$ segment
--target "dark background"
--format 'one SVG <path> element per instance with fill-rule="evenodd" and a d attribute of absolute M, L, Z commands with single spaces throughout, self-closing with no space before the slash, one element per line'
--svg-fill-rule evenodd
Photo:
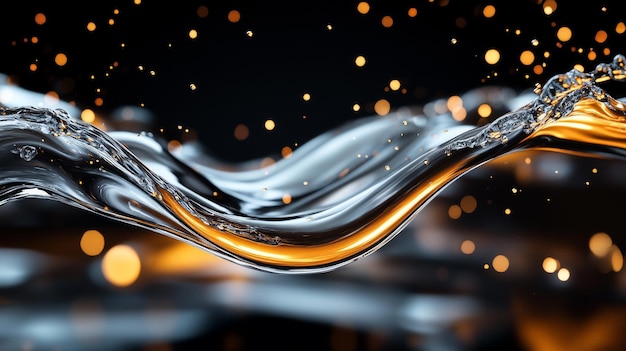
<path fill-rule="evenodd" d="M 560 1 L 552 14 L 546 15 L 543 1 L 372 1 L 367 15 L 357 12 L 358 1 L 275 2 L 271 1 L 144 1 L 138 5 L 128 0 L 103 2 L 19 1 L 3 5 L 4 18 L 0 28 L 0 72 L 9 75 L 12 81 L 28 89 L 44 93 L 54 91 L 63 99 L 106 116 L 122 105 L 138 106 L 152 113 L 157 120 L 149 127 L 169 139 L 198 139 L 217 157 L 230 161 L 246 160 L 280 152 L 283 146 L 295 147 L 318 134 L 351 119 L 374 114 L 373 105 L 379 99 L 388 99 L 393 109 L 408 105 L 419 105 L 437 98 L 463 93 L 476 86 L 502 85 L 520 90 L 528 89 L 579 64 L 587 70 L 623 51 L 624 35 L 615 32 L 616 25 L 622 20 L 624 5 L 617 1 L 570 2 Z M 500 50 L 501 58 L 495 66 L 485 63 L 484 54 L 490 47 Z M 235 140 L 233 133 L 237 124 L 245 124 L 251 133 L 245 141 Z M 571 41 L 559 42 L 555 32 L 565 25 L 573 30 Z M 523 50 L 533 51 L 536 60 L 529 66 L 521 64 L 519 57 Z M 482 10 L 490 3 L 496 7 L 495 17 L 485 18 Z M 68 56 L 68 63 L 61 67 L 53 61 L 58 52 Z M 398 79 L 405 91 L 391 91 L 388 87 L 391 79 Z M 600 29 L 609 33 L 606 42 L 598 43 L 594 37 Z M 266 118 L 276 121 L 276 129 L 269 132 L 262 127 Z M 228 12 L 238 10 L 242 17 L 235 23 L 228 21 Z M 358 54 L 366 57 L 367 64 L 359 69 L 353 61 Z M 392 16 L 394 25 L 386 29 L 381 23 L 382 16 Z M 45 24 L 34 23 L 37 12 L 47 15 Z M 200 18 L 197 9 L 205 5 L 209 15 Z M 191 40 L 187 34 L 192 28 L 198 31 L 198 38 Z M 533 72 L 534 65 L 545 65 L 540 75 Z M 90 21 L 98 27 L 92 33 L 85 28 Z M 301 98 L 307 91 L 313 97 L 307 102 Z M 419 13 L 414 18 L 408 15 L 410 7 Z M 357 113 L 351 109 L 356 102 L 362 107 Z M 102 106 L 95 105 L 96 98 L 102 98 Z M 33 72 L 29 66 L 34 63 L 38 66 Z"/>

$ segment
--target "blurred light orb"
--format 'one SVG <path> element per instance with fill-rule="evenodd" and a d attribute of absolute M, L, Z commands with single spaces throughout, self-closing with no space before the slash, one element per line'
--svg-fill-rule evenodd
<path fill-rule="evenodd" d="M 569 41 L 572 37 L 572 31 L 570 28 L 566 27 L 562 27 L 558 29 L 557 33 L 557 37 L 560 41 L 565 42 Z"/>
<path fill-rule="evenodd" d="M 559 267 L 559 261 L 551 257 L 547 257 L 543 260 L 542 267 L 546 273 L 552 273 L 556 272 Z"/>
<path fill-rule="evenodd" d="M 64 66 L 67 64 L 68 60 L 67 56 L 63 53 L 58 53 L 55 57 L 55 63 L 59 66 Z"/>
<path fill-rule="evenodd" d="M 484 56 L 485 61 L 489 64 L 493 65 L 499 62 L 501 57 L 500 52 L 496 49 L 488 49 Z"/>
<path fill-rule="evenodd" d="M 131 285 L 138 279 L 141 269 L 141 263 L 138 254 L 131 246 L 121 244 L 113 247 L 106 253 L 102 261 L 102 271 L 106 280 L 117 287 L 125 287 Z"/>
<path fill-rule="evenodd" d="M 90 256 L 96 256 L 100 254 L 103 250 L 105 245 L 105 240 L 103 235 L 99 231 L 95 230 L 88 230 L 83 233 L 80 242 L 80 247 L 84 253 Z"/>
<path fill-rule="evenodd" d="M 370 11 L 370 7 L 369 3 L 365 2 L 359 2 L 357 6 L 357 11 L 362 14 L 366 14 Z"/>
<path fill-rule="evenodd" d="M 565 268 L 562 268 L 558 270 L 557 276 L 559 280 L 564 282 L 568 280 L 569 280 L 571 275 L 569 270 Z"/>
<path fill-rule="evenodd" d="M 486 18 L 490 18 L 494 16 L 496 12 L 496 10 L 495 6 L 491 5 L 488 5 L 483 8 L 483 16 Z"/>
<path fill-rule="evenodd" d="M 508 269 L 510 264 L 509 260 L 506 256 L 502 255 L 498 255 L 493 259 L 492 264 L 492 266 L 496 272 L 503 273 L 501 272 L 506 272 Z"/>
<path fill-rule="evenodd" d="M 91 123 L 95 121 L 96 117 L 95 113 L 93 110 L 89 109 L 83 109 L 85 110 L 81 111 L 81 118 L 84 122 Z"/>
<path fill-rule="evenodd" d="M 609 252 L 613 244 L 611 237 L 607 234 L 603 232 L 598 232 L 591 237 L 589 241 L 589 248 L 592 253 L 597 257 L 602 257 L 606 256 Z"/>
<path fill-rule="evenodd" d="M 360 55 L 355 58 L 355 63 L 357 67 L 363 67 L 366 63 L 366 58 L 364 56 Z"/>
<path fill-rule="evenodd" d="M 464 254 L 468 255 L 471 254 L 475 252 L 475 244 L 473 241 L 469 240 L 465 240 L 461 245 L 461 250 Z"/>
<path fill-rule="evenodd" d="M 274 121 L 270 119 L 269 119 L 265 121 L 264 125 L 265 129 L 269 131 L 274 130 L 276 125 Z"/>
<path fill-rule="evenodd" d="M 382 116 L 386 115 L 390 112 L 391 106 L 389 102 L 385 99 L 380 99 L 375 103 L 374 108 L 375 112 L 379 115 Z"/>

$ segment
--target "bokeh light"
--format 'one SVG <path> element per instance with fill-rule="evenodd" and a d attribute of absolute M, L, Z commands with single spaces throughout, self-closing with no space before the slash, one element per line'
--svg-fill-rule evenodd
<path fill-rule="evenodd" d="M 380 99 L 375 103 L 374 108 L 375 111 L 378 115 L 383 116 L 387 115 L 390 111 L 391 107 L 390 102 L 385 99 Z"/>
<path fill-rule="evenodd" d="M 141 264 L 138 253 L 130 246 L 121 244 L 113 247 L 106 252 L 102 261 L 102 271 L 106 280 L 115 286 L 120 287 L 126 287 L 132 284 L 138 279 L 141 269 Z"/>
<path fill-rule="evenodd" d="M 551 257 L 547 257 L 543 260 L 542 267 L 546 273 L 552 273 L 556 272 L 559 267 L 559 261 Z"/>
<path fill-rule="evenodd" d="M 241 18 L 241 15 L 239 11 L 237 10 L 230 10 L 227 17 L 229 22 L 235 23 L 239 22 Z"/>
<path fill-rule="evenodd" d="M 475 252 L 475 244 L 473 241 L 469 240 L 466 240 L 462 242 L 461 246 L 461 250 L 464 254 L 469 255 Z"/>
<path fill-rule="evenodd" d="M 356 66 L 359 67 L 363 67 L 365 65 L 366 61 L 365 57 L 360 55 L 356 57 L 355 62 Z"/>
<path fill-rule="evenodd" d="M 370 10 L 370 6 L 368 2 L 367 2 L 361 1 L 363 2 L 359 2 L 357 6 L 357 11 L 362 14 L 367 14 Z"/>
<path fill-rule="evenodd" d="M 276 125 L 274 121 L 270 119 L 269 119 L 265 121 L 264 126 L 266 130 L 271 131 L 275 129 Z"/>
<path fill-rule="evenodd" d="M 500 58 L 500 52 L 496 49 L 489 49 L 485 54 L 484 56 L 487 63 L 493 65 L 499 62 Z"/>
<path fill-rule="evenodd" d="M 80 242 L 80 247 L 84 253 L 90 256 L 97 256 L 103 251 L 105 244 L 104 236 L 100 232 L 96 230 L 87 230 L 82 234 Z"/>
<path fill-rule="evenodd" d="M 608 234 L 603 232 L 600 232 L 593 235 L 589 240 L 589 249 L 595 256 L 600 257 L 606 256 L 609 252 L 613 244 L 613 242 L 611 238 Z"/>
<path fill-rule="evenodd" d="M 498 255 L 493 258 L 492 262 L 492 266 L 495 271 L 501 273 L 506 272 L 509 268 L 510 263 L 508 258 L 504 255 Z"/>

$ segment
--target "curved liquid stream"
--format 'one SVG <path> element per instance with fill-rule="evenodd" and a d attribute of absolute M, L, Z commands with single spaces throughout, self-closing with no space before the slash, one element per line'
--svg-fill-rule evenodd
<path fill-rule="evenodd" d="M 173 157 L 151 135 L 120 132 L 106 133 L 90 125 L 73 119 L 65 111 L 28 107 L 0 108 L 0 204 L 23 198 L 46 198 L 173 237 L 240 264 L 267 271 L 293 273 L 327 271 L 351 262 L 378 249 L 398 234 L 429 201 L 447 186 L 467 172 L 502 155 L 524 149 L 544 148 L 596 157 L 624 157 L 626 153 L 626 110 L 623 104 L 606 93 L 598 84 L 606 80 L 623 81 L 625 58 L 618 54 L 611 63 L 599 65 L 592 73 L 573 71 L 554 77 L 536 91 L 537 97 L 525 106 L 510 112 L 482 127 L 461 125 L 445 115 L 432 118 L 402 113 L 356 121 L 317 137 L 270 167 L 253 170 L 222 170 L 207 163 L 200 153 Z"/>

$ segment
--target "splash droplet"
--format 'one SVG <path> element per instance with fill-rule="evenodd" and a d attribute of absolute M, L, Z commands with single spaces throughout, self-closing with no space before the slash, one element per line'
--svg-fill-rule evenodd
<path fill-rule="evenodd" d="M 38 153 L 36 148 L 34 146 L 30 145 L 24 145 L 19 148 L 19 154 L 20 158 L 26 161 L 30 161 L 35 158 L 35 157 Z"/>

